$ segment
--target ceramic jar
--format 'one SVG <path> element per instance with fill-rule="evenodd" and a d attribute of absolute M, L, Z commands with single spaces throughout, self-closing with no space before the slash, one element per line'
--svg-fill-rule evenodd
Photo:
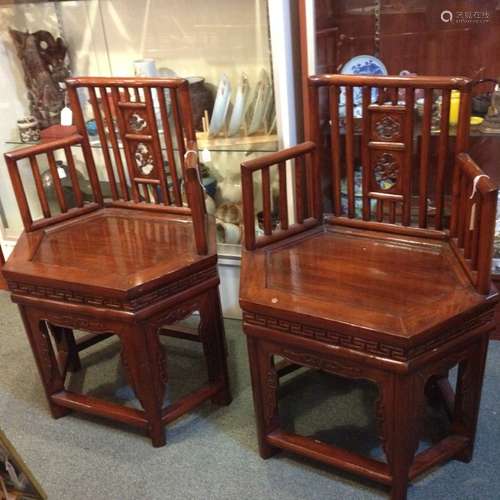
<path fill-rule="evenodd" d="M 25 118 L 18 120 L 17 123 L 20 138 L 21 142 L 26 143 L 36 142 L 40 140 L 40 130 L 38 122 L 33 116 L 29 116 Z"/>
<path fill-rule="evenodd" d="M 484 116 L 487 114 L 489 106 L 491 102 L 491 93 L 487 93 L 483 94 L 480 94 L 472 97 L 472 113 L 475 115 Z"/>
<path fill-rule="evenodd" d="M 242 221 L 242 209 L 241 204 L 233 203 L 222 203 L 217 209 L 216 214 L 216 218 L 224 222 L 239 225 Z"/>
<path fill-rule="evenodd" d="M 205 190 L 211 197 L 215 197 L 217 188 L 217 180 L 213 177 L 209 175 L 205 176 L 203 176 L 202 179 L 203 186 Z"/>
<path fill-rule="evenodd" d="M 86 127 L 87 131 L 90 136 L 96 136 L 98 133 L 96 120 L 95 119 L 91 119 L 86 122 Z"/>
<path fill-rule="evenodd" d="M 217 235 L 217 241 L 232 244 L 238 244 L 241 240 L 242 209 L 241 204 L 235 203 L 222 203 L 217 209 L 215 215 L 216 219 Z"/>

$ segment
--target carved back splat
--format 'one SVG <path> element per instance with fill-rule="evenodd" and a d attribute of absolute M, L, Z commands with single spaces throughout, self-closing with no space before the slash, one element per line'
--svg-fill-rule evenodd
<path fill-rule="evenodd" d="M 197 151 L 196 138 L 193 124 L 188 82 L 179 78 L 105 78 L 83 77 L 68 79 L 68 90 L 76 124 L 81 134 L 86 136 L 85 123 L 94 118 L 102 152 L 111 199 L 115 204 L 128 203 L 149 203 L 172 208 L 177 207 L 177 212 L 187 212 L 188 200 L 184 189 L 185 167 L 185 153 L 189 150 Z M 86 100 L 89 105 L 81 106 Z"/>
<path fill-rule="evenodd" d="M 449 226 L 450 207 L 444 201 L 451 192 L 451 182 L 446 183 L 445 171 L 450 145 L 450 135 L 457 134 L 455 153 L 466 150 L 470 112 L 470 81 L 464 78 L 444 77 L 383 77 L 339 75 L 320 75 L 309 78 L 311 105 L 311 130 L 318 145 L 323 144 L 317 132 L 326 129 L 318 122 L 319 95 L 324 92 L 329 108 L 329 130 L 332 186 L 331 191 L 332 209 L 336 222 L 350 225 L 353 220 L 359 220 L 441 231 Z M 460 111 L 456 129 L 450 125 L 450 102 L 452 89 L 460 92 Z M 431 133 L 438 136 L 437 163 L 430 165 Z M 423 94 L 422 117 L 420 121 L 415 108 L 416 98 Z M 356 193 L 356 181 L 361 177 L 361 193 Z M 415 158 L 418 153 L 420 157 L 418 166 Z M 413 140 L 418 134 L 420 142 Z"/>

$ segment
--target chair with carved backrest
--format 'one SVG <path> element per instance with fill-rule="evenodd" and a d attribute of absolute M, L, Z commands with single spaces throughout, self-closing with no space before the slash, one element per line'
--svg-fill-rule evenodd
<path fill-rule="evenodd" d="M 182 79 L 89 78 L 69 79 L 68 90 L 77 133 L 13 151 L 5 155 L 25 229 L 3 270 L 13 301 L 18 303 L 53 416 L 58 417 L 72 410 L 82 411 L 127 423 L 146 430 L 156 447 L 165 444 L 164 425 L 208 399 L 222 405 L 230 403 L 223 324 L 219 298 L 216 248 L 213 218 L 205 213 L 204 194 L 199 180 L 196 139 L 192 123 L 188 83 Z M 134 409 L 71 391 L 66 384 L 66 371 L 80 369 L 79 351 L 115 334 L 121 341 L 121 358 L 127 377 L 144 411 Z M 208 384 L 165 407 L 164 402 L 167 379 L 165 351 L 158 338 L 159 333 L 202 343 L 208 374 Z M 200 315 L 199 327 L 193 331 L 173 324 L 197 311 Z M 95 120 L 100 141 L 98 147 L 89 139 L 85 124 L 91 117 Z M 39 171 L 47 163 L 52 189 L 47 189 L 46 178 Z M 97 168 L 93 157 L 102 153 L 104 168 Z M 87 331 L 87 335 L 76 339 L 72 329 Z M 37 204 L 27 193 L 29 186 L 37 196 Z M 57 158 L 64 159 L 66 166 L 57 163 Z"/>
<path fill-rule="evenodd" d="M 393 499 L 405 499 L 409 481 L 447 459 L 471 460 L 474 443 L 488 337 L 494 328 L 493 313 L 498 294 L 489 283 L 497 189 L 467 153 L 471 91 L 468 79 L 441 77 L 384 77 L 324 75 L 309 78 L 309 142 L 241 164 L 246 245 L 242 257 L 240 298 L 248 346 L 261 457 L 268 458 L 279 448 L 296 452 L 391 486 Z M 372 380 L 379 388 L 376 416 L 386 461 L 377 460 L 313 439 L 284 431 L 280 422 L 277 392 L 279 376 L 297 366 L 307 366 L 351 378 Z M 443 441 L 415 455 L 422 429 L 425 395 L 437 395 L 448 411 L 451 429 Z M 450 127 L 450 104 L 453 89 L 461 94 L 458 124 Z M 253 183 L 261 181 L 263 227 L 257 231 L 255 213 L 259 209 Z M 449 369 L 458 365 L 456 396 L 447 378 Z M 415 92 L 422 93 L 424 101 L 422 119 L 415 112 Z M 287 202 L 289 190 L 294 190 L 294 208 L 290 211 Z M 274 356 L 285 358 L 275 365 Z"/>

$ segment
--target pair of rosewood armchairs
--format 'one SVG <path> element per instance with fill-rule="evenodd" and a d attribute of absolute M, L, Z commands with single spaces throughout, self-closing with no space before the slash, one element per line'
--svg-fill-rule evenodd
<path fill-rule="evenodd" d="M 497 295 L 489 282 L 497 190 L 466 152 L 469 127 L 471 84 L 467 79 L 436 77 L 371 77 L 328 75 L 309 79 L 309 141 L 289 149 L 241 164 L 245 244 L 242 256 L 240 299 L 248 345 L 260 451 L 265 459 L 281 447 L 391 486 L 392 499 L 405 499 L 409 480 L 451 458 L 468 461 L 472 456 L 487 347 Z M 57 417 L 74 408 L 146 428 L 156 446 L 164 444 L 164 425 L 208 398 L 226 405 L 230 400 L 217 278 L 213 221 L 206 215 L 197 171 L 196 148 L 187 85 L 184 80 L 80 79 L 67 82 L 78 135 L 10 153 L 6 157 L 26 229 L 4 271 L 14 301 L 18 303 L 53 413 Z M 278 412 L 280 376 L 303 366 L 351 378 L 372 380 L 379 387 L 376 415 L 386 461 L 379 461 L 283 430 Z M 78 350 L 115 333 L 122 342 L 122 361 L 144 411 L 132 410 L 67 391 L 64 384 L 65 371 L 79 369 Z M 161 332 L 202 341 L 207 361 L 209 385 L 167 408 L 162 407 L 166 381 L 165 354 L 157 335 Z M 441 401 L 450 417 L 450 433 L 441 442 L 416 454 L 428 395 Z M 103 146 L 108 196 L 103 196 L 76 90 L 86 88 Z M 43 218 L 34 220 L 25 194 L 18 161 L 29 159 Z M 52 216 L 41 181 L 36 157 L 46 153 L 61 213 Z M 77 206 L 69 209 L 59 180 L 54 153 L 65 151 Z M 80 191 L 71 147 L 81 146 L 93 197 L 87 202 Z M 197 310 L 202 315 L 198 336 L 162 327 Z M 450 98 L 453 89 L 461 93 L 459 121 L 456 131 L 449 126 Z M 416 120 L 414 106 L 417 88 L 424 93 L 423 119 Z M 437 131 L 432 126 L 436 94 L 440 97 L 440 121 Z M 456 395 L 448 381 L 448 371 L 458 365 Z M 259 176 L 263 206 L 258 208 L 254 179 Z M 72 329 L 91 331 L 88 337 L 76 341 Z M 262 208 L 263 232 L 257 231 L 255 213 Z M 438 135 L 438 155 L 431 154 L 431 135 Z M 293 190 L 294 207 L 289 207 L 289 191 Z M 164 168 L 163 150 L 169 163 Z"/>

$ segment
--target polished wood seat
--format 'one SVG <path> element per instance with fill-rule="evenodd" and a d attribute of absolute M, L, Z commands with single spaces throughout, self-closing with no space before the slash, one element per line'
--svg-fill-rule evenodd
<path fill-rule="evenodd" d="M 70 127 L 68 135 L 6 154 L 6 159 L 25 229 L 3 270 L 13 301 L 18 303 L 53 417 L 57 418 L 75 410 L 120 421 L 145 430 L 155 446 L 165 445 L 165 425 L 208 400 L 225 405 L 231 401 L 226 360 L 226 350 L 219 294 L 214 219 L 205 213 L 204 194 L 199 178 L 196 141 L 191 119 L 188 83 L 183 79 L 83 78 L 67 81 L 78 134 Z M 80 351 L 112 336 L 117 335 L 121 344 L 120 358 L 128 381 L 143 408 L 139 410 L 70 390 L 67 381 L 67 372 L 81 369 Z M 165 406 L 168 352 L 158 339 L 160 334 L 198 342 L 202 345 L 207 369 L 207 383 L 193 392 Z M 85 119 L 78 96 L 84 92 L 88 94 L 99 135 L 104 164 L 102 169 L 96 167 L 85 127 Z M 20 174 L 27 162 L 31 168 L 32 186 L 38 196 L 38 205 L 29 202 L 26 193 L 30 177 Z M 48 162 L 54 192 L 42 184 L 41 162 Z M 191 329 L 175 323 L 199 312 L 199 326 Z M 61 176 L 55 158 L 63 158 L 68 169 Z M 83 169 L 77 170 L 77 154 L 83 157 Z M 165 93 L 169 93 L 170 119 L 166 109 Z M 68 177 L 71 196 L 61 182 Z M 86 332 L 85 336 L 74 336 L 74 330 Z M 91 194 L 83 189 L 88 181 Z M 87 174 L 84 184 L 78 176 Z"/>
<path fill-rule="evenodd" d="M 190 216 L 155 214 L 151 212 L 110 207 L 84 215 L 50 227 L 22 235 L 5 269 L 7 278 L 14 273 L 38 284 L 42 282 L 55 288 L 69 287 L 76 281 L 80 287 L 88 287 L 88 297 L 82 297 L 82 303 L 98 305 L 100 297 L 109 309 L 136 309 L 133 304 L 153 305 L 154 297 L 145 296 L 146 292 L 150 292 L 169 285 L 175 290 L 183 290 L 182 281 L 204 271 L 211 277 L 215 276 L 216 251 L 215 242 L 211 241 L 208 255 L 198 255 L 193 237 L 193 226 Z M 19 288 L 13 279 L 9 279 L 11 291 L 16 292 Z M 210 220 L 210 232 L 215 230 Z M 170 255 L 174 246 L 176 252 Z"/>
<path fill-rule="evenodd" d="M 55 226 L 30 236 L 25 243 L 30 247 L 26 250 L 31 256 L 30 261 L 23 263 L 26 271 L 41 278 L 48 275 L 52 280 L 65 279 L 69 273 L 78 278 L 79 283 L 102 288 L 128 291 L 129 297 L 144 292 L 144 285 L 156 279 L 165 282 L 171 282 L 183 275 L 188 275 L 204 267 L 213 266 L 215 260 L 213 244 L 211 250 L 211 255 L 198 255 L 193 236 L 193 225 L 190 216 L 176 216 L 114 208 L 105 208 L 101 210 Z M 175 254 L 169 255 L 173 246 L 176 250 Z M 103 262 L 107 272 L 103 273 Z"/>
<path fill-rule="evenodd" d="M 244 275 L 241 297 L 242 306 L 249 309 L 258 304 L 262 307 L 269 307 L 276 316 L 282 313 L 283 319 L 290 319 L 292 310 L 301 319 L 314 318 L 328 322 L 333 329 L 337 325 L 348 326 L 356 316 L 356 326 L 369 339 L 375 332 L 378 338 L 386 338 L 405 351 L 420 338 L 434 338 L 432 332 L 434 328 L 454 315 L 459 316 L 484 302 L 484 296 L 478 293 L 457 261 L 453 252 L 446 242 L 413 238 L 335 226 L 323 226 L 300 234 L 283 245 L 269 246 L 264 252 L 251 254 L 247 257 L 249 273 Z"/>
<path fill-rule="evenodd" d="M 489 334 L 495 329 L 493 314 L 499 296 L 489 280 L 498 189 L 466 152 L 470 112 L 471 82 L 461 78 L 429 77 L 378 77 L 335 75 L 322 75 L 309 78 L 309 141 L 277 153 L 244 162 L 241 166 L 245 233 L 240 292 L 252 380 L 260 454 L 267 459 L 279 449 L 288 450 L 390 486 L 392 500 L 405 500 L 409 481 L 451 458 L 469 462 L 472 456 Z M 304 366 L 349 378 L 370 380 L 379 387 L 374 411 L 385 460 L 379 460 L 284 430 L 279 413 L 280 377 Z M 449 416 L 449 433 L 444 439 L 417 454 L 428 398 L 438 399 Z M 450 143 L 449 109 L 451 89 L 459 90 L 461 96 L 454 165 L 446 165 Z M 436 93 L 441 97 L 441 112 L 437 162 L 430 164 L 431 109 Z M 415 89 L 425 89 L 423 120 L 418 120 L 414 108 Z M 448 372 L 458 365 L 455 393 L 448 379 Z M 413 130 L 419 129 L 422 138 L 418 151 L 414 150 Z M 295 197 L 293 207 L 288 202 L 290 189 Z M 398 96 L 404 91 L 404 104 Z"/>

